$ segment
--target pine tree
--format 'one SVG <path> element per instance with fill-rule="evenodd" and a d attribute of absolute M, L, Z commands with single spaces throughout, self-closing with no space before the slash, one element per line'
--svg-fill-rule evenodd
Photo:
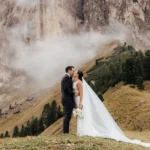
<path fill-rule="evenodd" d="M 32 135 L 31 130 L 31 125 L 30 121 L 27 121 L 25 128 L 25 135 L 29 135 L 28 136 Z"/>
<path fill-rule="evenodd" d="M 32 135 L 38 135 L 39 131 L 38 133 L 38 118 L 36 117 L 35 119 L 33 116 L 31 123 L 31 129 Z"/>
<path fill-rule="evenodd" d="M 57 119 L 57 104 L 55 100 L 53 100 L 51 104 L 50 111 L 48 118 L 49 120 L 49 124 L 50 124 L 54 123 Z"/>
<path fill-rule="evenodd" d="M 5 133 L 5 137 L 10 137 L 9 132 L 7 130 Z"/>
<path fill-rule="evenodd" d="M 111 77 L 115 78 L 117 73 L 116 68 L 115 70 L 115 65 L 111 63 L 109 65 L 109 69 Z"/>
<path fill-rule="evenodd" d="M 150 80 L 150 51 L 147 51 L 145 54 L 144 61 L 143 61 L 144 75 L 144 80 Z"/>
<path fill-rule="evenodd" d="M 39 119 L 38 126 L 38 130 L 39 134 L 43 132 L 45 128 L 44 127 L 43 118 L 41 116 Z"/>
<path fill-rule="evenodd" d="M 63 112 L 61 111 L 61 107 L 59 106 L 57 110 L 57 119 L 61 118 L 63 116 Z"/>
<path fill-rule="evenodd" d="M 13 133 L 13 137 L 18 137 L 19 135 L 19 130 L 18 126 L 15 126 Z"/>
<path fill-rule="evenodd" d="M 126 61 L 123 67 L 123 69 L 125 77 L 125 83 L 130 84 L 134 83 L 132 84 L 134 84 L 136 80 L 136 67 L 137 63 L 136 65 L 135 62 L 133 58 L 131 57 L 129 57 Z"/>
<path fill-rule="evenodd" d="M 50 113 L 50 104 L 49 103 L 45 105 L 42 113 L 43 124 L 46 129 L 50 124 L 49 118 L 48 117 Z"/>
<path fill-rule="evenodd" d="M 96 58 L 95 65 L 98 65 L 99 63 L 99 62 Z"/>
<path fill-rule="evenodd" d="M 35 130 L 34 128 L 35 135 L 38 135 L 39 131 L 37 130 L 39 129 L 38 125 L 39 121 L 37 117 L 36 117 L 34 121 Z"/>
<path fill-rule="evenodd" d="M 136 73 L 135 71 L 136 81 L 139 76 L 143 77 L 143 60 L 139 58 L 142 57 L 138 54 L 137 58 L 135 58 L 135 67 Z"/>
<path fill-rule="evenodd" d="M 4 138 L 4 134 L 2 133 L 1 132 L 0 138 Z"/>
<path fill-rule="evenodd" d="M 22 137 L 26 136 L 25 129 L 24 125 L 22 125 L 21 132 L 20 130 L 19 136 Z"/>

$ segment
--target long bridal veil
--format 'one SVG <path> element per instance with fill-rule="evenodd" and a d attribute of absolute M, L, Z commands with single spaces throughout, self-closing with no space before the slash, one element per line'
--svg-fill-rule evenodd
<path fill-rule="evenodd" d="M 92 89 L 83 78 L 83 111 L 84 115 L 83 124 L 82 123 L 83 127 L 82 135 L 95 136 L 114 139 L 118 141 L 123 141 L 123 142 L 135 144 L 140 145 L 146 147 L 150 147 L 150 143 L 144 143 L 139 140 L 131 140 L 124 135 L 124 134 L 112 117 L 109 113 L 104 105 L 99 98 Z"/>

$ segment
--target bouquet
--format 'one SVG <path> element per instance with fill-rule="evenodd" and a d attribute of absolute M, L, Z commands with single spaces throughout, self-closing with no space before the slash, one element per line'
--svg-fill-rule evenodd
<path fill-rule="evenodd" d="M 73 109 L 73 113 L 74 117 L 77 117 L 79 119 L 83 119 L 84 118 L 83 113 L 83 111 L 81 109 L 77 108 L 75 109 Z"/>

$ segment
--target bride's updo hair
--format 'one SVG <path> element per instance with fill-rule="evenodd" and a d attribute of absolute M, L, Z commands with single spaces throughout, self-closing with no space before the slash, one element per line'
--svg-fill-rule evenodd
<path fill-rule="evenodd" d="M 77 73 L 79 77 L 79 78 L 82 82 L 83 75 L 83 72 L 82 71 L 78 71 Z"/>

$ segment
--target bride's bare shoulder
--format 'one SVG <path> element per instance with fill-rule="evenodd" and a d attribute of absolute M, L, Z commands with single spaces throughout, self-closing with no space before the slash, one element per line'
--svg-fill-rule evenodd
<path fill-rule="evenodd" d="M 77 85 L 82 85 L 82 81 L 80 80 L 78 80 L 77 83 Z"/>

